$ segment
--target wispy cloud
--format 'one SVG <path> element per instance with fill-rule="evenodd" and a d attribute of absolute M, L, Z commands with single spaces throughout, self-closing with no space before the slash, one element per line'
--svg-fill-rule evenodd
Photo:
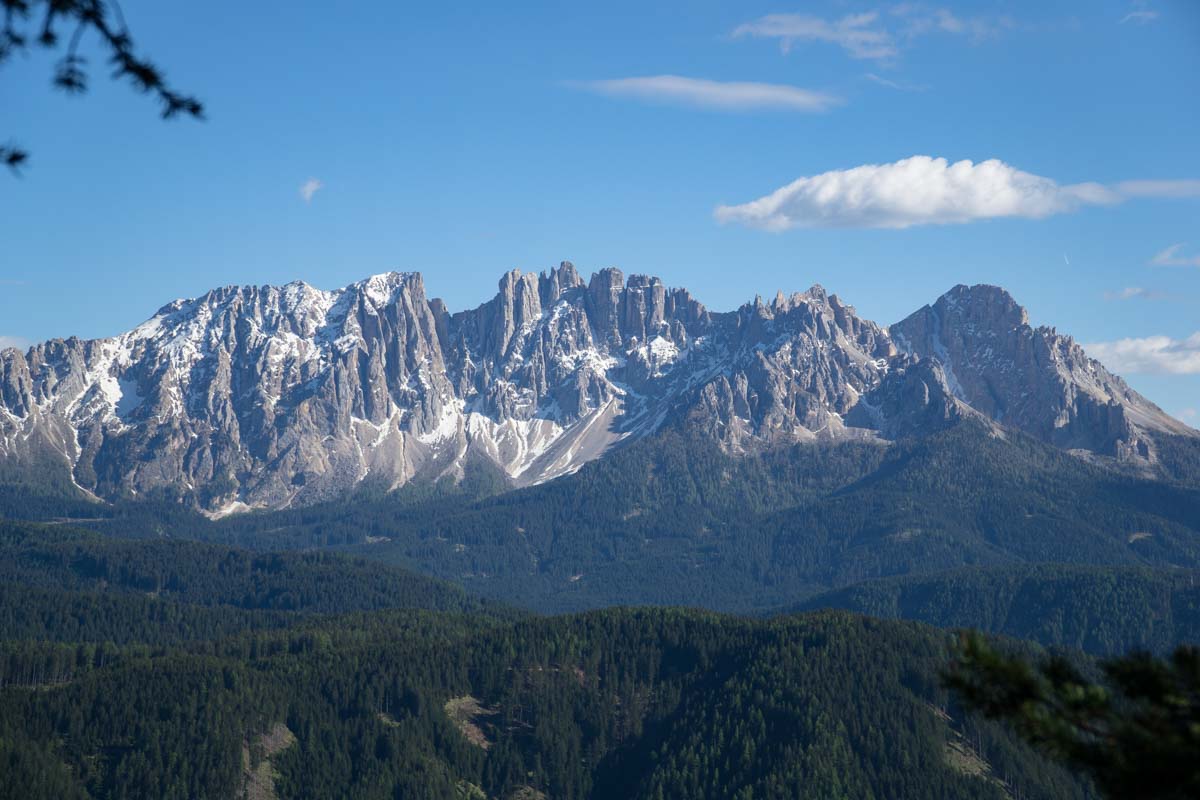
<path fill-rule="evenodd" d="M 1126 301 L 1124 300 L 1140 299 L 1153 300 L 1162 298 L 1163 294 L 1160 292 L 1139 287 L 1127 287 L 1117 291 L 1111 291 L 1105 292 L 1105 298 L 1109 300 Z"/>
<path fill-rule="evenodd" d="M 721 223 L 737 223 L 775 232 L 795 228 L 905 228 L 918 225 L 956 224 L 1003 217 L 1040 218 L 1073 211 L 1084 206 L 1118 204 L 1131 197 L 1151 196 L 1146 184 L 1171 184 L 1160 196 L 1175 197 L 1174 186 L 1191 181 L 1135 181 L 1109 186 L 1093 182 L 1062 185 L 1050 178 L 1022 171 L 994 158 L 976 163 L 966 159 L 951 164 L 947 159 L 918 155 L 892 163 L 864 165 L 800 178 L 760 198 L 742 204 L 718 206 L 713 215 Z M 1130 193 L 1126 187 L 1135 186 L 1138 190 Z"/>
<path fill-rule="evenodd" d="M 1149 23 L 1159 18 L 1159 13 L 1155 10 L 1151 9 L 1147 0 L 1135 0 L 1132 4 L 1132 9 L 1124 16 L 1119 20 L 1120 24 L 1125 24 L 1131 22 L 1141 25 Z"/>
<path fill-rule="evenodd" d="M 1136 10 L 1130 12 L 1123 17 L 1119 22 L 1122 24 L 1132 21 L 1142 25 L 1157 19 L 1159 15 L 1157 11 L 1149 10 Z"/>
<path fill-rule="evenodd" d="M 1114 341 L 1085 344 L 1084 348 L 1088 354 L 1118 373 L 1134 373 L 1172 375 L 1200 374 L 1200 331 L 1184 339 L 1174 339 L 1168 336 L 1153 336 L 1141 338 L 1127 338 Z"/>
<path fill-rule="evenodd" d="M 1016 26 L 1015 20 L 1008 16 L 986 17 L 982 16 L 962 17 L 945 8 L 932 8 L 922 3 L 902 3 L 891 7 L 890 14 L 901 20 L 900 34 L 907 39 L 934 33 L 940 33 L 964 36 L 976 42 L 993 37 Z"/>
<path fill-rule="evenodd" d="M 1176 414 L 1177 418 L 1186 422 L 1191 423 L 1198 418 L 1198 414 L 1197 409 L 1193 408 L 1184 408 Z"/>
<path fill-rule="evenodd" d="M 1159 252 L 1151 259 L 1150 264 L 1158 266 L 1183 266 L 1200 267 L 1200 255 L 1187 256 L 1181 253 L 1186 243 L 1176 243 Z"/>
<path fill-rule="evenodd" d="M 820 92 L 789 85 L 751 82 L 718 81 L 671 75 L 660 75 L 604 80 L 570 82 L 570 86 L 611 96 L 632 98 L 652 102 L 679 104 L 700 108 L 724 111 L 745 111 L 778 110 L 818 113 L 826 111 L 841 102 L 839 98 Z"/>
<path fill-rule="evenodd" d="M 836 20 L 826 20 L 812 15 L 783 13 L 770 14 L 738 26 L 733 32 L 733 37 L 777 38 L 784 53 L 788 52 L 795 43 L 818 42 L 830 43 L 841 47 L 854 59 L 883 59 L 895 56 L 899 51 L 892 34 L 881 25 L 878 11 L 846 16 Z"/>
<path fill-rule="evenodd" d="M 879 85 L 899 91 L 910 92 L 922 92 L 928 90 L 928 86 L 920 84 L 915 84 L 894 80 L 872 73 L 865 73 L 864 78 Z"/>
<path fill-rule="evenodd" d="M 922 3 L 902 3 L 891 7 L 885 13 L 877 10 L 830 19 L 807 14 L 793 13 L 769 14 L 737 26 L 732 33 L 735 38 L 748 37 L 777 40 L 785 54 L 796 45 L 816 42 L 836 45 L 844 50 L 851 58 L 869 60 L 889 60 L 899 55 L 903 47 L 919 37 L 934 34 L 959 35 L 977 42 L 1015 26 L 1009 17 L 961 17 L 944 8 L 931 7 Z"/>
<path fill-rule="evenodd" d="M 25 350 L 30 346 L 30 342 L 22 337 L 12 336 L 0 335 L 0 350 L 11 348 L 16 348 L 21 350 Z"/>
<path fill-rule="evenodd" d="M 325 186 L 322 181 L 316 178 L 310 178 L 300 186 L 299 193 L 301 197 L 306 203 L 310 203 L 317 192 Z"/>
<path fill-rule="evenodd" d="M 1132 197 L 1185 198 L 1200 197 L 1200 180 L 1135 180 L 1119 182 L 1115 188 L 1124 195 Z"/>

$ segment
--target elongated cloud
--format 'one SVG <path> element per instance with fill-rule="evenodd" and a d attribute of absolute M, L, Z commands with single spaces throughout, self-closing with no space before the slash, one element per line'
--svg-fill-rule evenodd
<path fill-rule="evenodd" d="M 568 85 L 612 96 L 628 97 L 646 101 L 681 104 L 695 107 L 725 111 L 781 110 L 808 112 L 822 112 L 841 102 L 838 98 L 827 94 L 789 85 L 749 82 L 727 82 L 668 75 L 576 82 Z"/>
<path fill-rule="evenodd" d="M 1136 373 L 1173 375 L 1200 374 L 1200 331 L 1184 339 L 1176 339 L 1166 336 L 1155 336 L 1140 338 L 1127 338 L 1114 341 L 1085 344 L 1084 349 L 1091 357 L 1095 358 L 1117 373 L 1132 374 Z"/>
<path fill-rule="evenodd" d="M 836 227 L 905 228 L 916 225 L 961 223 L 997 217 L 1039 218 L 1072 210 L 1083 204 L 1114 203 L 1120 198 L 1100 184 L 1089 183 L 1061 186 L 1051 179 L 1021 171 L 995 159 L 974 163 L 966 159 L 952 164 L 943 158 L 916 156 L 892 163 L 865 165 L 846 170 L 837 170 L 798 179 L 764 197 L 743 204 L 718 206 L 714 216 L 722 223 L 734 222 L 765 230 L 780 231 L 796 227 Z"/>
<path fill-rule="evenodd" d="M 873 73 L 867 73 L 863 76 L 868 80 L 879 85 L 899 91 L 910 92 L 921 92 L 925 91 L 930 87 L 919 84 L 915 84 L 889 79 Z"/>
<path fill-rule="evenodd" d="M 915 156 L 892 163 L 866 165 L 800 178 L 763 197 L 742 204 L 718 206 L 713 215 L 720 223 L 736 223 L 773 232 L 796 228 L 905 228 L 918 225 L 956 224 L 1003 217 L 1040 218 L 1070 212 L 1087 205 L 1113 205 L 1135 196 L 1183 197 L 1191 181 L 1132 181 L 1109 186 L 1091 182 L 1062 185 L 1050 178 L 1025 172 L 998 160 L 949 162 L 943 158 Z"/>
<path fill-rule="evenodd" d="M 1132 11 L 1125 15 L 1120 21 L 1121 25 L 1131 21 L 1141 24 L 1145 24 L 1156 20 L 1159 16 L 1158 12 L 1150 10 L 1139 10 Z"/>
<path fill-rule="evenodd" d="M 21 337 L 0 335 L 0 350 L 11 348 L 15 348 L 21 350 L 26 350 L 29 346 L 29 341 Z"/>
<path fill-rule="evenodd" d="M 1177 243 L 1166 248 L 1154 256 L 1150 263 L 1157 266 L 1185 266 L 1200 267 L 1200 255 L 1188 256 L 1181 253 L 1185 243 Z"/>
<path fill-rule="evenodd" d="M 1200 180 L 1131 180 L 1118 183 L 1115 188 L 1124 195 L 1131 197 L 1184 198 L 1200 197 Z"/>

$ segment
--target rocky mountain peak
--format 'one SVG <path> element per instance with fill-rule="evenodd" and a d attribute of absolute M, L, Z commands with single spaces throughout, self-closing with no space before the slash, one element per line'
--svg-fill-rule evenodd
<path fill-rule="evenodd" d="M 543 273 L 539 284 L 541 288 L 543 306 L 552 306 L 566 292 L 583 287 L 586 285 L 573 264 L 568 261 L 562 261 L 559 266 Z"/>
<path fill-rule="evenodd" d="M 65 339 L 0 352 L 0 465 L 59 464 L 80 488 L 102 497 L 162 495 L 214 511 L 313 502 L 371 482 L 389 490 L 420 476 L 458 476 L 469 459 L 490 460 L 520 486 L 571 472 L 616 444 L 674 424 L 694 426 L 734 452 L 785 443 L 850 437 L 878 441 L 927 433 L 974 414 L 1069 449 L 1152 462 L 1157 435 L 1196 433 L 1170 418 L 1052 329 L 1030 327 L 1025 311 L 998 286 L 959 286 L 886 331 L 819 286 L 718 314 L 656 277 L 604 268 L 585 281 L 570 261 L 541 273 L 506 272 L 493 298 L 477 308 L 451 313 L 439 299 L 428 299 L 419 273 L 389 271 L 329 292 L 298 281 L 282 286 L 230 286 L 166 305 L 142 325 L 116 337 L 94 340 Z"/>
<path fill-rule="evenodd" d="M 980 284 L 971 286 L 959 284 L 941 296 L 935 304 L 939 313 L 945 316 L 956 316 L 964 322 L 985 325 L 998 328 L 1010 327 L 1015 328 L 1029 323 L 1027 310 L 1017 303 L 1008 291 L 999 286 Z"/>
<path fill-rule="evenodd" d="M 1000 286 L 959 286 L 887 330 L 904 352 L 938 361 L 955 396 L 997 422 L 1019 429 L 1058 446 L 1121 457 L 1154 459 L 1153 433 L 1177 434 L 1186 428 L 1085 354 L 1073 340 L 1048 327 L 1031 328 L 1027 312 Z"/>
<path fill-rule="evenodd" d="M 423 276 L 418 272 L 404 272 L 390 271 L 371 276 L 350 286 L 350 288 L 370 301 L 378 307 L 392 303 L 397 293 L 402 293 L 423 299 L 425 290 Z"/>

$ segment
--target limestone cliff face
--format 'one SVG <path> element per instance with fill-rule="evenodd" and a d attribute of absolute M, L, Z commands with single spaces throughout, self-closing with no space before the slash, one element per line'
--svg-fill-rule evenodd
<path fill-rule="evenodd" d="M 1052 328 L 1032 328 L 1026 313 L 1005 290 L 991 286 L 958 286 L 888 330 L 899 347 L 910 354 L 940 362 L 954 396 L 1002 425 L 1016 428 L 1062 448 L 1083 450 L 1120 457 L 1152 458 L 1155 433 L 1190 435 L 1196 432 L 1163 412 L 1086 354 L 1070 337 L 1060 335 Z"/>
<path fill-rule="evenodd" d="M 995 287 L 959 287 L 889 330 L 877 326 L 819 287 L 719 314 L 656 278 L 606 269 L 585 280 L 569 262 L 543 274 L 505 273 L 492 300 L 473 310 L 451 313 L 440 300 L 427 298 L 420 274 L 388 272 L 331 292 L 296 283 L 281 287 L 228 287 L 170 304 L 130 332 L 104 340 L 53 340 L 28 349 L 0 351 L 0 475 L 60 468 L 80 487 L 103 498 L 164 495 L 216 512 L 314 502 L 369 483 L 391 490 L 419 476 L 457 476 L 473 457 L 491 461 L 520 486 L 568 473 L 625 439 L 651 434 L 665 424 L 690 425 L 735 452 L 781 443 L 852 437 L 884 441 L 938 430 L 967 415 L 1026 432 L 1056 445 L 1126 459 L 1153 460 L 1155 435 L 1198 435 L 1135 393 L 1065 337 L 1029 326 L 1024 310 Z"/>

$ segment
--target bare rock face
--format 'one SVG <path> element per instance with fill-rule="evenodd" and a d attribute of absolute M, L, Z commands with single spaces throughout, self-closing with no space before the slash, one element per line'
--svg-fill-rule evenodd
<path fill-rule="evenodd" d="M 876 430 L 885 439 L 924 435 L 946 429 L 963 418 L 985 419 L 982 415 L 953 395 L 941 365 L 935 361 L 902 356 L 895 359 L 889 365 L 889 371 L 876 389 L 863 397 L 847 416 L 846 421 L 851 426 Z"/>
<path fill-rule="evenodd" d="M 1024 311 L 1002 289 L 961 286 L 887 331 L 819 287 L 719 314 L 656 278 L 606 269 L 586 280 L 566 261 L 546 274 L 505 273 L 491 302 L 454 314 L 438 299 L 428 299 L 420 274 L 387 272 L 329 293 L 297 282 L 283 287 L 228 287 L 169 304 L 136 329 L 106 340 L 60 340 L 0 353 L 0 475 L 59 468 L 81 488 L 102 498 L 165 496 L 217 513 L 311 502 L 341 495 L 366 482 L 390 490 L 418 477 L 460 476 L 466 462 L 481 458 L 498 466 L 519 486 L 573 472 L 620 441 L 651 434 L 667 424 L 690 425 L 734 452 L 786 443 L 847 438 L 883 441 L 938 431 L 967 416 L 1018 429 L 1058 446 L 1125 459 L 1153 459 L 1156 434 L 1198 435 L 1166 415 L 1053 330 L 1030 328 Z"/>
<path fill-rule="evenodd" d="M 1153 438 L 1156 433 L 1191 435 L 1196 432 L 1164 412 L 1086 354 L 1070 337 L 1060 335 L 1052 328 L 1030 326 L 1027 314 L 1006 291 L 995 286 L 958 286 L 888 330 L 903 351 L 939 362 L 954 396 L 1002 425 L 1015 428 L 1060 447 L 1125 458 L 1153 459 Z"/>
<path fill-rule="evenodd" d="M 762 440 L 780 441 L 838 437 L 846 433 L 843 416 L 858 404 L 862 396 L 878 387 L 894 349 L 880 327 L 858 318 L 853 310 L 815 285 L 807 292 L 786 297 L 780 294 L 769 305 L 760 299 L 719 320 L 718 348 L 724 355 L 712 379 L 704 383 L 691 413 L 694 423 L 734 448 L 745 448 Z"/>

